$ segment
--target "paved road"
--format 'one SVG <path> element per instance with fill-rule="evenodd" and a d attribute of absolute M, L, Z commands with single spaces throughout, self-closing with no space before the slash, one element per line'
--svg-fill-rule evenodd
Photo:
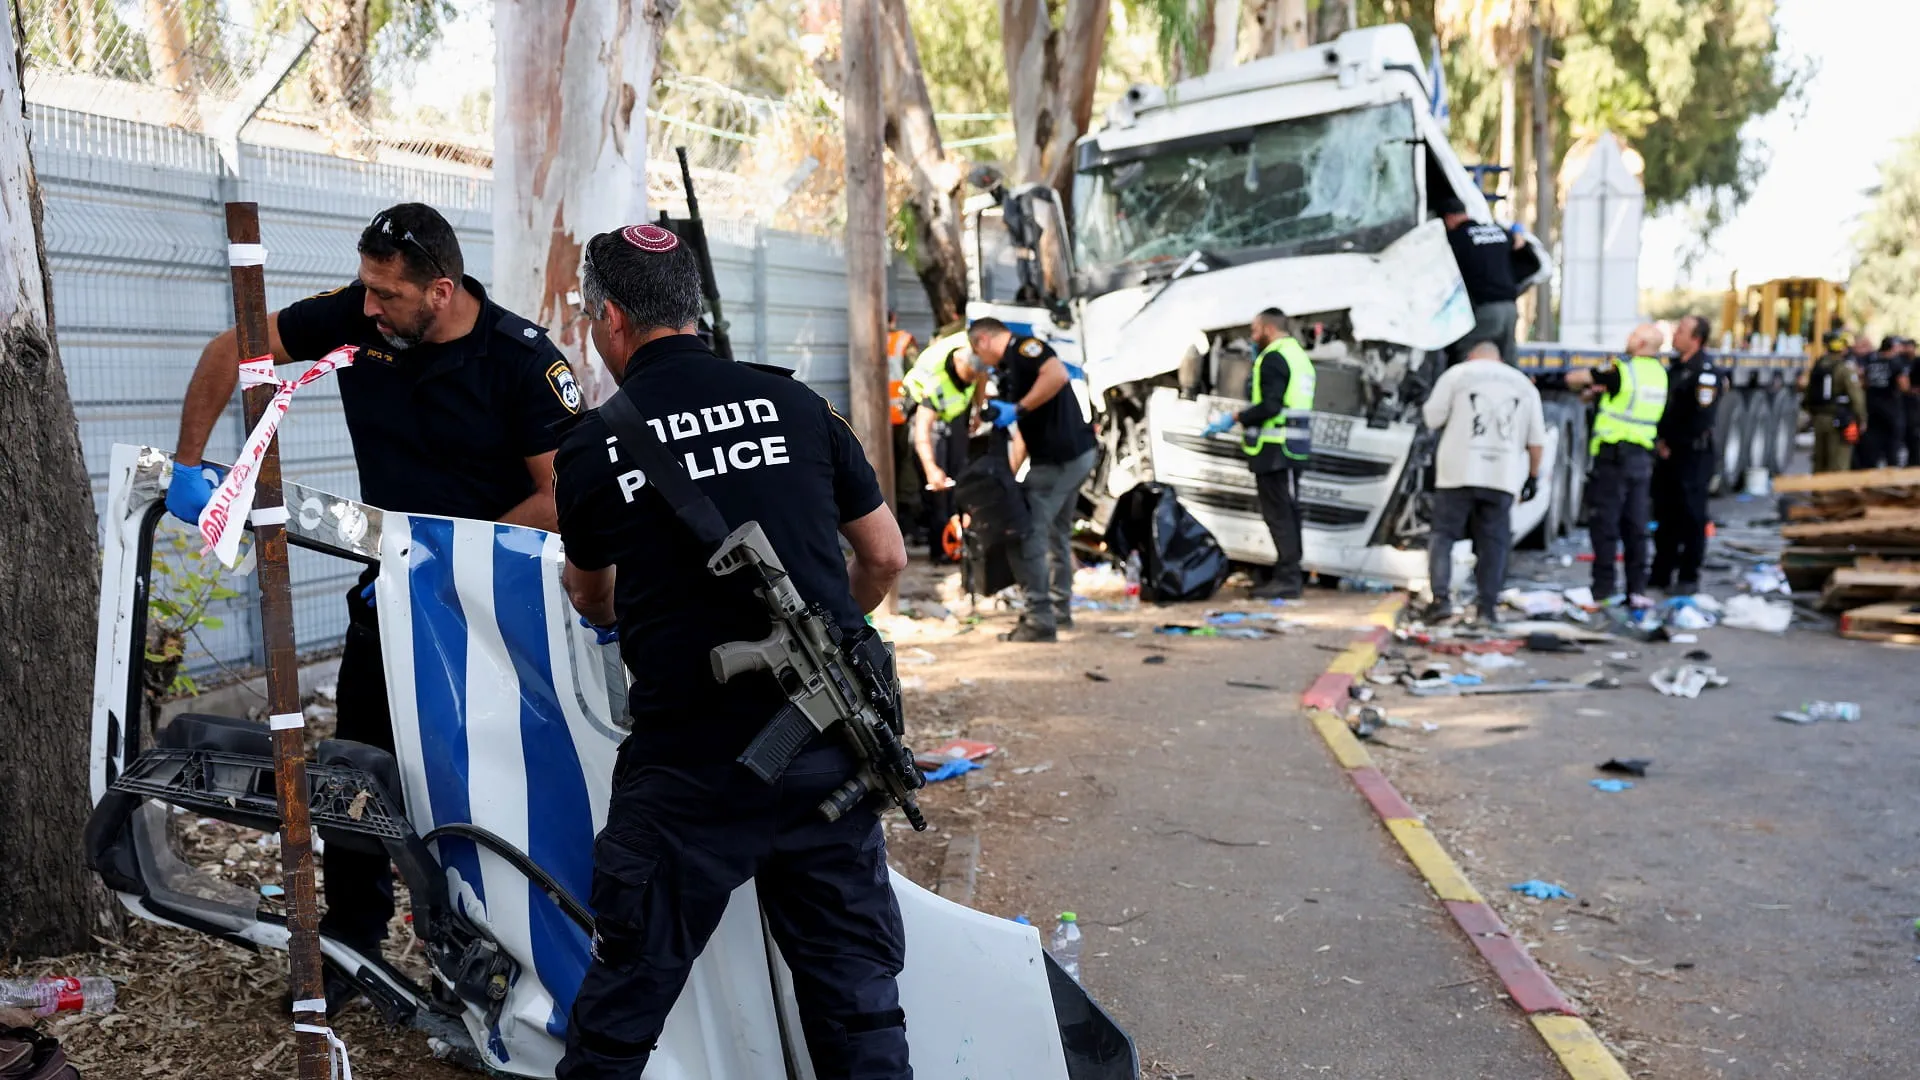
<path fill-rule="evenodd" d="M 1622 690 L 1574 695 L 1413 701 L 1392 690 L 1384 696 L 1400 716 L 1441 724 L 1435 735 L 1394 735 L 1408 749 L 1374 754 L 1507 918 L 1566 989 L 1587 999 L 1600 1032 L 1618 1047 L 1635 1076 L 1652 1078 L 1793 1077 L 1871 1080 L 1920 1076 L 1911 1030 L 1920 977 L 1913 921 L 1920 912 L 1920 862 L 1914 830 L 1920 811 L 1920 651 L 1845 641 L 1823 632 L 1797 630 L 1783 636 L 1716 628 L 1700 633 L 1700 645 L 1632 646 L 1642 653 Z M 1646 675 L 1693 648 L 1705 648 L 1732 684 L 1695 700 L 1664 699 L 1646 686 Z M 1852 699 L 1865 709 L 1861 723 L 1800 727 L 1773 720 L 1772 713 L 1811 698 Z M 1595 764 L 1617 755 L 1653 758 L 1653 774 L 1629 792 L 1607 795 L 1589 787 Z M 1560 882 L 1580 896 L 1580 903 L 1522 901 L 1505 894 L 1504 885 L 1532 877 Z M 1531 674 L 1569 673 L 1592 667 L 1593 656 L 1534 660 Z"/>
<path fill-rule="evenodd" d="M 952 807 L 972 803 L 984 825 L 978 907 L 1004 915 L 1026 912 L 1043 924 L 1062 907 L 1078 911 L 1086 928 L 1085 982 L 1137 1040 L 1152 1077 L 1261 1078 L 1327 1075 L 1355 1080 L 1528 1080 L 1562 1075 L 1545 1048 L 1410 867 L 1295 707 L 1298 692 L 1334 655 L 1314 644 L 1343 644 L 1372 599 L 1317 592 L 1304 611 L 1324 624 L 1320 632 L 1258 642 L 1113 636 L 1125 616 L 1092 616 L 1066 644 L 1013 649 L 982 633 L 928 646 L 941 660 L 921 669 L 930 697 L 968 719 L 965 734 L 994 740 L 1006 748 L 990 772 L 1006 786 L 967 794 L 943 784 L 929 816 L 952 823 Z M 1267 683 L 1273 691 L 1228 687 L 1228 678 Z M 1019 776 L 1012 769 L 1049 763 L 1047 771 Z M 1160 612 L 1160 618 L 1198 619 L 1195 611 Z M 1088 681 L 1089 669 L 1112 681 Z"/>

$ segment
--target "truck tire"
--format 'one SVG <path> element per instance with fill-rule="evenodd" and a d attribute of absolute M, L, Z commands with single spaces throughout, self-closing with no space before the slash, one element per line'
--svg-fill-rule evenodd
<path fill-rule="evenodd" d="M 1737 391 L 1721 399 L 1716 417 L 1715 444 L 1720 454 L 1716 470 L 1717 493 L 1724 494 L 1737 490 L 1746 462 L 1748 441 L 1745 437 L 1748 397 L 1745 391 Z"/>
<path fill-rule="evenodd" d="M 1745 469 L 1758 468 L 1772 470 L 1770 459 L 1772 449 L 1774 421 L 1773 401 L 1771 391 L 1763 387 L 1756 387 L 1748 393 L 1748 408 L 1745 426 L 1747 451 Z M 1736 490 L 1744 490 L 1745 479 L 1743 475 L 1736 479 Z"/>
<path fill-rule="evenodd" d="M 1591 467 L 1589 448 L 1590 435 L 1587 412 L 1583 407 L 1572 410 L 1570 418 L 1571 438 L 1568 445 L 1569 481 L 1567 488 L 1567 528 L 1568 534 L 1583 523 L 1586 515 L 1585 488 Z"/>
<path fill-rule="evenodd" d="M 1799 398 L 1792 386 L 1781 386 L 1772 392 L 1770 448 L 1768 463 L 1769 470 L 1776 475 L 1790 471 L 1794 458 L 1796 437 L 1799 425 Z"/>

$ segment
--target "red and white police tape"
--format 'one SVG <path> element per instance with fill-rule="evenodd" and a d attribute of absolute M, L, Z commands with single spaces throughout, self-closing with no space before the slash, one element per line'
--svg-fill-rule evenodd
<path fill-rule="evenodd" d="M 296 390 L 340 367 L 351 366 L 358 347 L 344 345 L 320 359 L 294 380 L 282 380 L 276 375 L 272 356 L 255 357 L 239 364 L 239 382 L 242 387 L 273 385 L 279 387 L 264 413 L 248 437 L 236 461 L 199 515 L 198 527 L 210 551 L 229 569 L 237 565 L 239 541 L 253 504 L 260 464 Z"/>

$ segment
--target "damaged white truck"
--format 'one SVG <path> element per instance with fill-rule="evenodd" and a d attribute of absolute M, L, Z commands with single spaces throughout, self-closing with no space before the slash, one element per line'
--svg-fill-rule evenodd
<path fill-rule="evenodd" d="M 1406 26 L 1349 31 L 1335 41 L 1160 88 L 1135 87 L 1078 146 L 1070 244 L 1063 244 L 1060 199 L 1036 185 L 1005 193 L 969 216 L 975 263 L 970 317 L 994 316 L 1046 338 L 1083 373 L 1105 453 L 1087 491 L 1100 525 L 1117 497 L 1145 480 L 1169 484 L 1236 562 L 1270 565 L 1275 557 L 1237 434 L 1203 435 L 1210 416 L 1246 405 L 1253 353 L 1247 324 L 1260 309 L 1277 306 L 1292 318 L 1317 372 L 1312 456 L 1300 482 L 1306 568 L 1329 575 L 1373 578 L 1420 589 L 1426 581 L 1431 440 L 1419 425 L 1419 406 L 1444 364 L 1443 349 L 1472 329 L 1473 315 L 1435 207 L 1457 197 L 1475 220 L 1492 221 L 1486 200 L 1432 116 L 1419 52 Z M 1572 401 L 1549 398 L 1544 496 L 1513 508 L 1514 536 L 1552 536 L 1572 525 L 1584 470 L 1584 414 Z M 1530 236 L 1520 260 L 1526 286 L 1551 273 L 1549 254 Z"/>

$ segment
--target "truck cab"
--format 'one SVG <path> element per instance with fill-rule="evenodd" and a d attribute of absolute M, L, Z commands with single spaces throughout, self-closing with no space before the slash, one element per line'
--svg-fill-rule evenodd
<path fill-rule="evenodd" d="M 1078 146 L 1071 212 L 1072 243 L 1056 260 L 1070 275 L 1065 314 L 1106 453 L 1088 491 L 1099 521 L 1119 496 L 1143 481 L 1169 483 L 1236 561 L 1268 565 L 1275 559 L 1238 434 L 1203 435 L 1211 416 L 1246 407 L 1253 356 L 1248 323 L 1264 307 L 1286 311 L 1317 372 L 1312 456 L 1301 481 L 1306 568 L 1418 586 L 1425 581 L 1430 438 L 1420 427 L 1419 407 L 1444 364 L 1442 350 L 1472 329 L 1473 313 L 1435 208 L 1456 197 L 1475 221 L 1493 221 L 1487 201 L 1433 119 L 1420 54 L 1409 29 L 1395 25 L 1350 31 L 1335 41 L 1187 80 L 1171 88 L 1134 87 Z M 1562 526 L 1567 500 L 1553 495 L 1514 507 L 1515 536 Z M 1545 248 L 1529 237 L 1519 267 L 1528 286 L 1553 271 Z M 1563 457 L 1575 433 L 1571 415 L 1549 415 L 1549 458 Z"/>

